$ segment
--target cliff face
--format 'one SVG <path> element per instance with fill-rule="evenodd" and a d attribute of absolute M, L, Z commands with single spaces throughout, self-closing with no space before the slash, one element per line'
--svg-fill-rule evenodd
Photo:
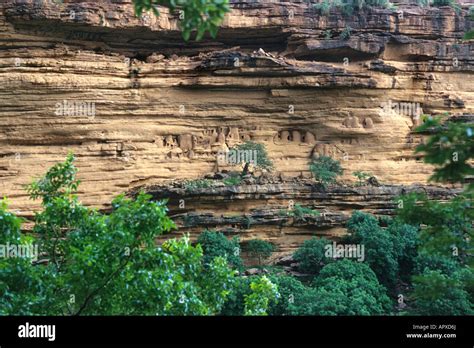
<path fill-rule="evenodd" d="M 226 186 L 217 180 L 212 183 L 212 187 L 204 188 L 191 188 L 181 183 L 174 183 L 170 185 L 152 185 L 145 188 L 155 199 L 168 199 L 169 214 L 176 223 L 180 233 L 186 231 L 194 240 L 204 229 L 217 230 L 229 236 L 239 236 L 241 243 L 256 238 L 270 241 L 279 247 L 273 255 L 274 259 L 293 251 L 305 240 L 315 235 L 337 240 L 347 233 L 345 225 L 354 210 L 360 210 L 379 216 L 391 216 L 398 203 L 397 196 L 414 192 L 427 194 L 430 198 L 442 201 L 453 198 L 460 190 L 418 185 L 400 186 L 389 185 L 379 186 L 370 185 L 357 187 L 336 186 L 323 189 L 312 181 L 301 179 L 294 179 L 282 182 L 280 179 L 262 177 L 245 179 L 240 186 Z M 315 216 L 307 215 L 294 217 L 290 213 L 296 204 L 317 210 L 319 214 Z"/>
<path fill-rule="evenodd" d="M 385 183 L 400 184 L 424 183 L 431 171 L 412 151 L 423 138 L 411 132 L 421 113 L 448 113 L 469 119 L 474 110 L 474 43 L 459 40 L 472 25 L 467 16 L 467 6 L 458 14 L 449 7 L 425 9 L 400 3 L 397 11 L 378 9 L 350 16 L 335 12 L 327 16 L 320 15 L 311 2 L 235 1 L 216 40 L 184 43 L 177 28 L 177 16 L 163 10 L 159 18 L 148 14 L 140 19 L 134 17 L 130 0 L 93 1 L 3 0 L 0 7 L 0 194 L 10 198 L 12 208 L 20 211 L 20 215 L 29 215 L 35 206 L 26 196 L 22 186 L 73 151 L 76 155 L 82 183 L 79 194 L 85 204 L 102 207 L 119 193 L 141 186 L 165 182 L 172 179 L 188 179 L 201 177 L 217 170 L 216 153 L 248 139 L 265 145 L 283 182 L 292 177 L 309 177 L 308 160 L 316 154 L 327 154 L 341 161 L 346 173 L 342 181 L 354 181 L 350 174 L 357 169 L 369 172 Z M 194 201 L 195 209 L 220 211 L 216 202 L 206 206 Z M 344 197 L 339 204 L 352 205 Z M 272 204 L 272 194 L 266 203 Z"/>

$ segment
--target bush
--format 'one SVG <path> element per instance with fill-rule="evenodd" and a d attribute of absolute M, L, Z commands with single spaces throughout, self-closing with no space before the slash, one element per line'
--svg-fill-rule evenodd
<path fill-rule="evenodd" d="M 246 277 L 240 276 L 235 278 L 235 281 L 229 293 L 226 301 L 221 310 L 220 315 L 231 316 L 243 316 L 245 312 L 245 296 L 246 296 L 251 294 L 250 283 L 254 277 Z"/>
<path fill-rule="evenodd" d="M 362 186 L 366 180 L 367 179 L 372 176 L 371 174 L 366 172 L 360 171 L 355 171 L 354 173 L 353 171 L 353 176 L 355 176 L 358 180 L 358 186 Z"/>
<path fill-rule="evenodd" d="M 439 255 L 432 255 L 424 253 L 420 253 L 414 261 L 414 269 L 413 273 L 419 275 L 424 273 L 428 271 L 437 270 L 448 277 L 452 277 L 460 268 L 459 262 L 451 257 L 447 257 Z"/>
<path fill-rule="evenodd" d="M 273 244 L 269 242 L 257 239 L 255 239 L 248 241 L 246 249 L 253 257 L 257 257 L 259 261 L 259 264 L 261 264 L 262 259 L 266 259 L 271 256 L 271 255 L 275 248 Z"/>
<path fill-rule="evenodd" d="M 272 302 L 277 302 L 280 295 L 278 294 L 277 286 L 270 281 L 266 276 L 262 276 L 252 281 L 250 284 L 251 293 L 249 295 L 245 295 L 245 315 L 256 316 L 263 316 L 267 315 L 267 311 L 269 306 Z"/>
<path fill-rule="evenodd" d="M 461 10 L 461 8 L 459 4 L 458 4 L 456 0 L 418 0 L 418 5 L 423 6 L 427 6 L 431 5 L 436 7 L 449 6 L 456 10 L 457 12 Z"/>
<path fill-rule="evenodd" d="M 304 207 L 299 204 L 294 204 L 293 209 L 285 210 L 280 210 L 280 215 L 289 216 L 287 217 L 292 217 L 297 221 L 299 221 L 306 222 L 308 216 L 312 216 L 313 217 L 318 216 L 321 214 L 317 211 L 306 207 Z"/>
<path fill-rule="evenodd" d="M 343 171 L 340 165 L 340 162 L 331 158 L 327 156 L 320 156 L 312 160 L 310 164 L 310 170 L 317 181 L 325 187 L 329 184 L 335 182 L 337 177 L 343 174 Z"/>
<path fill-rule="evenodd" d="M 438 270 L 436 271 L 426 270 L 423 274 L 413 277 L 413 285 L 414 287 L 413 296 L 415 300 L 414 306 L 410 313 L 416 315 L 474 315 L 474 304 L 467 290 L 472 291 L 473 270 L 465 270 L 469 273 L 463 274 L 464 272 L 458 271 L 453 277 L 449 277 Z M 469 277 L 470 285 L 469 289 L 463 281 L 463 277 Z"/>
<path fill-rule="evenodd" d="M 291 308 L 305 305 L 304 301 L 305 297 L 305 293 L 309 290 L 306 286 L 294 277 L 286 275 L 272 275 L 268 278 L 277 286 L 280 296 L 278 302 L 274 302 L 270 305 L 269 310 L 269 314 L 278 316 L 289 315 L 293 315 L 293 311 Z"/>
<path fill-rule="evenodd" d="M 394 290 L 398 277 L 399 268 L 398 261 L 398 250 L 396 250 L 397 245 L 395 244 L 394 239 L 389 232 L 384 230 L 380 227 L 376 218 L 371 215 L 356 211 L 348 222 L 347 226 L 352 235 L 348 238 L 351 242 L 364 245 L 365 251 L 365 260 L 377 276 L 380 282 L 390 289 Z"/>
<path fill-rule="evenodd" d="M 412 277 L 414 290 L 412 296 L 414 299 L 414 304 L 409 313 L 417 315 L 463 315 L 474 314 L 473 306 L 474 302 L 474 273 L 471 268 L 464 266 L 452 257 L 447 257 L 440 255 L 433 255 L 422 253 L 416 258 L 415 271 L 418 275 Z"/>
<path fill-rule="evenodd" d="M 246 153 L 255 153 L 254 163 L 253 163 L 256 168 L 264 169 L 269 171 L 273 168 L 273 164 L 268 155 L 265 147 L 263 144 L 247 141 L 245 143 L 237 145 L 236 147 L 229 150 L 230 151 L 234 151 Z M 253 162 L 244 160 L 246 159 L 239 156 L 240 163 L 244 163 L 244 167 L 241 176 L 243 176 L 247 174 L 249 170 L 249 165 Z"/>
<path fill-rule="evenodd" d="M 237 175 L 233 174 L 235 175 L 230 175 L 230 176 L 224 179 L 223 180 L 224 185 L 227 186 L 233 186 L 241 184 L 242 180 L 241 176 L 239 175 Z"/>
<path fill-rule="evenodd" d="M 290 311 L 295 315 L 383 315 L 391 312 L 392 303 L 386 294 L 386 290 L 378 281 L 373 271 L 365 264 L 344 259 L 346 260 L 337 261 L 325 266 L 314 280 L 311 288 L 303 294 L 303 300 L 297 305 L 290 306 Z"/>
<path fill-rule="evenodd" d="M 200 244 L 203 250 L 204 256 L 203 260 L 205 264 L 210 264 L 215 257 L 222 257 L 226 259 L 229 264 L 238 269 L 241 269 L 243 265 L 240 252 L 239 240 L 237 236 L 230 240 L 220 232 L 206 230 L 200 234 L 196 242 Z"/>
<path fill-rule="evenodd" d="M 387 231 L 392 237 L 395 253 L 396 251 L 399 267 L 399 275 L 403 280 L 408 281 L 412 274 L 416 263 L 416 258 L 418 254 L 419 236 L 418 228 L 407 224 L 401 223 L 397 221 L 394 221 L 388 225 Z"/>
<path fill-rule="evenodd" d="M 255 315 L 267 315 L 268 310 L 270 305 L 274 305 L 278 302 L 279 294 L 276 285 L 266 277 L 251 276 L 253 277 L 237 277 L 233 286 L 229 294 L 228 299 L 224 305 L 220 314 L 230 316 Z"/>
<path fill-rule="evenodd" d="M 337 8 L 341 10 L 345 15 L 351 15 L 354 11 L 363 10 L 373 7 L 392 8 L 395 6 L 388 0 L 324 0 L 320 3 L 313 6 L 322 13 L 321 14 L 325 15 L 329 14 L 330 10 L 333 8 Z"/>
<path fill-rule="evenodd" d="M 190 180 L 185 182 L 184 185 L 186 190 L 191 191 L 204 188 L 209 188 L 213 187 L 214 183 L 212 180 L 206 179 L 198 179 L 194 180 Z"/>
<path fill-rule="evenodd" d="M 318 274 L 321 269 L 327 264 L 333 260 L 328 258 L 325 255 L 326 250 L 325 249 L 326 245 L 330 245 L 332 243 L 324 238 L 316 239 L 318 238 L 312 238 L 312 239 L 305 241 L 297 250 L 293 255 L 293 258 L 299 263 L 298 270 L 304 273 L 313 274 Z"/>
<path fill-rule="evenodd" d="M 459 195 L 447 202 L 441 202 L 430 200 L 424 195 L 420 195 L 415 193 L 411 193 L 400 198 L 398 203 L 400 208 L 397 211 L 398 218 L 403 222 L 420 227 L 420 251 L 435 255 L 442 255 L 449 257 L 456 256 L 461 263 L 473 262 L 471 256 L 474 251 L 472 241 L 474 237 L 474 228 L 472 222 L 474 218 L 474 209 L 472 209 L 472 198 L 467 194 L 463 194 Z"/>

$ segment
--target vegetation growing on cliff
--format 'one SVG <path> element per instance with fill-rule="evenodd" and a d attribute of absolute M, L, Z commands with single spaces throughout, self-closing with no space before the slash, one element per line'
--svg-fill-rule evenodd
<path fill-rule="evenodd" d="M 317 274 L 321 270 L 324 265 L 328 264 L 331 260 L 325 256 L 325 249 L 326 245 L 330 244 L 330 241 L 324 238 L 312 238 L 312 239 L 305 241 L 299 249 L 294 253 L 293 258 L 299 263 L 298 268 L 302 273 Z"/>
<path fill-rule="evenodd" d="M 205 230 L 198 236 L 197 243 L 202 247 L 204 254 L 204 263 L 207 264 L 211 263 L 216 257 L 222 257 L 226 259 L 229 264 L 238 269 L 242 268 L 242 260 L 240 256 L 241 251 L 238 237 L 235 237 L 229 240 L 222 233 L 214 231 Z"/>
<path fill-rule="evenodd" d="M 345 15 L 351 15 L 354 11 L 358 11 L 374 7 L 389 8 L 394 8 L 394 5 L 388 0 L 325 0 L 313 6 L 322 13 L 320 14 L 327 15 L 334 8 L 341 10 Z"/>
<path fill-rule="evenodd" d="M 263 144 L 257 143 L 251 141 L 247 141 L 243 143 L 238 145 L 229 151 L 240 155 L 237 156 L 237 164 L 243 164 L 244 167 L 240 176 L 244 176 L 249 173 L 249 167 L 252 163 L 256 169 L 257 168 L 265 170 L 270 170 L 273 168 L 273 164 L 268 155 L 266 148 Z"/>
<path fill-rule="evenodd" d="M 188 41 L 193 31 L 196 31 L 196 41 L 201 40 L 207 31 L 215 39 L 218 29 L 223 20 L 226 13 L 230 11 L 228 0 L 211 0 L 199 1 L 177 0 L 133 0 L 136 15 L 141 16 L 144 11 L 153 11 L 154 15 L 159 15 L 159 6 L 163 6 L 169 8 L 171 12 L 178 11 L 179 25 L 181 29 L 184 40 Z"/>
<path fill-rule="evenodd" d="M 343 171 L 339 161 L 335 160 L 328 156 L 320 156 L 313 159 L 310 164 L 310 170 L 317 181 L 324 187 L 328 186 L 327 185 L 335 182 L 338 176 L 342 175 Z"/>
<path fill-rule="evenodd" d="M 253 239 L 249 241 L 248 241 L 246 246 L 246 250 L 250 253 L 251 256 L 256 258 L 258 259 L 258 263 L 259 265 L 263 262 L 261 261 L 270 257 L 272 253 L 275 249 L 274 245 L 271 243 L 263 240 L 257 239 Z"/>

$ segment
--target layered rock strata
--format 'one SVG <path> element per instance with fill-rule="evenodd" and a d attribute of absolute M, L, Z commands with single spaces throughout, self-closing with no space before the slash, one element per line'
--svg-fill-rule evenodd
<path fill-rule="evenodd" d="M 383 215 L 392 208 L 391 199 L 401 190 L 400 186 L 350 188 L 346 186 L 322 193 L 309 183 L 291 183 L 293 177 L 310 178 L 308 163 L 312 157 L 323 154 L 339 159 L 345 170 L 344 183 L 356 182 L 351 173 L 357 170 L 369 172 L 384 183 L 398 185 L 424 184 L 432 171 L 413 150 L 424 136 L 412 132 L 422 114 L 448 113 L 456 120 L 469 122 L 474 112 L 473 41 L 461 41 L 463 34 L 473 26 L 464 3 L 459 14 L 450 8 L 421 8 L 400 1 L 397 10 L 374 9 L 348 16 L 336 11 L 321 16 L 310 1 L 234 1 L 217 38 L 185 43 L 178 29 L 178 17 L 163 9 L 159 18 L 148 14 L 142 18 L 135 18 L 130 0 L 93 1 L 3 0 L 0 6 L 0 195 L 9 197 L 12 208 L 20 215 L 31 217 L 39 203 L 28 200 L 24 186 L 71 151 L 76 154 L 81 183 L 79 195 L 85 204 L 103 208 L 119 193 L 147 186 L 156 198 L 171 197 L 171 210 L 182 230 L 194 234 L 206 227 L 221 228 L 242 235 L 242 239 L 261 238 L 277 242 L 280 251 L 289 251 L 309 235 L 327 235 L 337 237 L 345 233 L 343 226 L 352 209 L 362 209 Z M 195 179 L 220 170 L 216 154 L 246 140 L 264 144 L 275 167 L 274 173 L 283 179 L 280 183 L 245 184 L 238 187 L 222 187 L 190 194 L 168 184 L 175 179 Z M 310 223 L 289 223 L 278 214 L 290 200 L 324 211 L 325 215 Z M 186 211 L 176 209 L 176 199 L 185 199 Z"/>

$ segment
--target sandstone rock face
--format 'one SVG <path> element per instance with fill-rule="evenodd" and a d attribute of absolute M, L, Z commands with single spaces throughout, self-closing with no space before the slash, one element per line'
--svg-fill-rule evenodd
<path fill-rule="evenodd" d="M 228 14 L 216 40 L 184 43 L 178 28 L 178 18 L 164 9 L 159 18 L 149 14 L 140 19 L 135 17 L 130 0 L 96 1 L 3 0 L 0 4 L 0 194 L 9 197 L 12 208 L 29 217 L 37 206 L 27 199 L 23 186 L 72 151 L 76 154 L 81 185 L 79 194 L 85 204 L 103 207 L 117 194 L 137 187 L 179 179 L 198 178 L 217 170 L 216 157 L 218 152 L 246 140 L 265 144 L 277 172 L 286 177 L 309 176 L 308 162 L 313 155 L 327 154 L 341 161 L 345 171 L 344 181 L 355 181 L 350 174 L 356 170 L 368 171 L 384 183 L 408 184 L 425 182 L 431 171 L 412 151 L 423 138 L 411 132 L 420 114 L 448 112 L 455 117 L 474 114 L 473 43 L 459 40 L 473 24 L 467 16 L 467 4 L 458 15 L 449 7 L 423 9 L 400 2 L 397 12 L 375 8 L 365 14 L 346 17 L 337 12 L 322 17 L 314 8 L 312 2 L 232 1 L 233 11 Z M 350 37 L 342 34 L 348 25 L 351 29 Z"/>
<path fill-rule="evenodd" d="M 168 199 L 169 214 L 177 224 L 179 233 L 187 232 L 193 240 L 205 229 L 221 231 L 229 237 L 238 236 L 242 243 L 255 238 L 270 241 L 279 247 L 273 258 L 292 252 L 305 240 L 315 235 L 337 240 L 346 234 L 345 224 L 354 210 L 359 210 L 379 216 L 392 216 L 398 203 L 395 197 L 413 192 L 424 193 L 432 199 L 443 201 L 454 197 L 460 190 L 421 185 L 388 185 L 376 187 L 370 185 L 360 186 L 336 186 L 323 189 L 311 180 L 296 178 L 286 181 L 275 178 L 265 179 L 259 178 L 252 182 L 246 182 L 237 186 L 226 186 L 219 180 L 214 180 L 208 188 L 192 188 L 181 182 L 162 185 L 151 185 L 143 188 L 156 199 Z M 319 211 L 317 216 L 306 215 L 302 218 L 291 217 L 286 213 L 294 209 L 295 203 Z M 169 235 L 162 238 L 168 239 Z"/>

